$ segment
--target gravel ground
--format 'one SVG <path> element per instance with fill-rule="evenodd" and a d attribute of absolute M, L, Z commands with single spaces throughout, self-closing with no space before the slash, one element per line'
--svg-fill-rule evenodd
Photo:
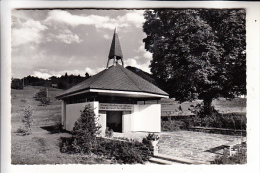
<path fill-rule="evenodd" d="M 221 155 L 223 152 L 223 145 L 227 145 L 241 142 L 241 137 L 239 136 L 227 135 L 207 133 L 200 132 L 186 131 L 177 131 L 175 132 L 162 132 L 160 136 L 161 136 L 158 144 L 160 154 L 171 155 L 177 157 L 184 158 L 201 161 L 212 161 L 217 155 Z"/>

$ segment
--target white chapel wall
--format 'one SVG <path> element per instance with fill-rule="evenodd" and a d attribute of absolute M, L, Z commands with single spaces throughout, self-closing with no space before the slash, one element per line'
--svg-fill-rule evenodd
<path fill-rule="evenodd" d="M 65 126 L 66 130 L 71 131 L 73 130 L 74 125 L 77 120 L 81 115 L 81 110 L 84 110 L 85 105 L 90 104 L 91 107 L 94 108 L 95 115 L 98 115 L 98 102 L 87 102 L 83 103 L 69 104 L 66 105 L 66 124 Z"/>
<path fill-rule="evenodd" d="M 105 135 L 103 134 L 105 134 L 106 126 L 106 120 L 107 122 L 106 117 L 106 111 L 99 111 L 99 123 L 101 126 L 101 130 L 100 128 L 101 134 Z"/>
<path fill-rule="evenodd" d="M 133 116 L 132 121 L 132 131 L 136 131 L 155 132 L 161 132 L 161 105 L 159 104 L 151 104 L 149 105 L 135 105 L 134 108 Z"/>
<path fill-rule="evenodd" d="M 123 115 L 122 120 L 122 131 L 123 133 L 127 133 L 131 132 L 131 118 L 132 114 L 131 116 L 131 111 L 123 111 L 123 114 L 122 117 Z"/>

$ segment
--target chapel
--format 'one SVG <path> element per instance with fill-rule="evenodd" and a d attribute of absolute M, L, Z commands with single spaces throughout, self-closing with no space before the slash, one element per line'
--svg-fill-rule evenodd
<path fill-rule="evenodd" d="M 145 104 L 145 101 L 150 100 L 159 100 L 162 98 L 168 98 L 168 94 L 153 84 L 131 71 L 124 67 L 123 56 L 117 31 L 115 29 L 110 49 L 106 69 L 65 91 L 55 98 L 62 100 L 62 125 L 64 129 L 71 131 L 76 121 L 80 116 L 80 110 L 84 109 L 85 105 L 90 104 L 94 109 L 95 114 L 99 117 L 98 122 L 101 126 L 101 133 L 105 133 L 106 128 L 115 132 L 123 133 L 140 132 L 161 132 L 161 104 Z"/>

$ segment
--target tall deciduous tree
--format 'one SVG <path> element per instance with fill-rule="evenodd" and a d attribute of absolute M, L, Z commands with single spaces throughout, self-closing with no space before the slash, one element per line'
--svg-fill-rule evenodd
<path fill-rule="evenodd" d="M 193 9 L 155 9 L 153 10 L 146 10 L 144 14 L 146 20 L 143 26 L 143 29 L 147 36 L 144 40 L 146 49 L 154 55 L 150 65 L 152 73 L 156 79 L 159 85 L 173 97 L 180 101 L 185 101 L 199 98 L 204 100 L 204 110 L 206 114 L 210 114 L 212 100 L 220 95 L 227 97 L 232 97 L 236 94 L 245 94 L 246 90 L 246 86 L 245 82 L 246 58 L 244 53 L 245 49 L 245 10 L 215 10 Z"/>

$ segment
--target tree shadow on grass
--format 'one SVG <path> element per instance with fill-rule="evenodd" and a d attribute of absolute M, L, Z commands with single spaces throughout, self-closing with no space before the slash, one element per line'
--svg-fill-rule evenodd
<path fill-rule="evenodd" d="M 57 124 L 57 125 L 46 126 L 42 127 L 41 128 L 48 131 L 48 132 L 52 134 L 61 133 L 72 133 L 68 131 L 64 129 L 63 129 L 61 124 Z"/>
<path fill-rule="evenodd" d="M 229 147 L 228 145 L 220 145 L 222 146 L 218 146 L 205 151 L 206 152 L 208 152 L 218 154 L 223 154 L 223 150 L 226 149 L 230 148 Z"/>

